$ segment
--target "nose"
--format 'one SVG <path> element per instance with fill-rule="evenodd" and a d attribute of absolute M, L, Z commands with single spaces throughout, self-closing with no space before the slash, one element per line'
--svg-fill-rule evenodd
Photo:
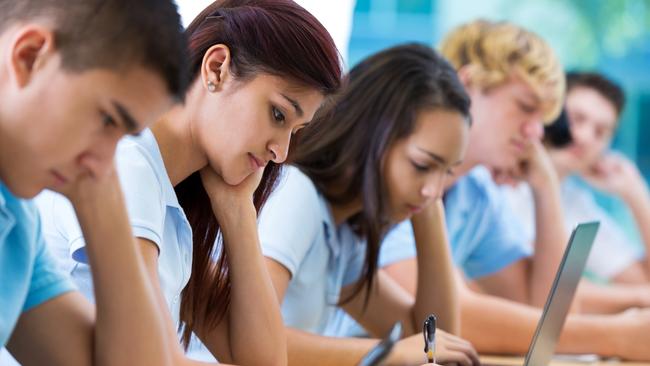
<path fill-rule="evenodd" d="M 525 123 L 522 127 L 522 135 L 528 140 L 537 140 L 537 141 L 541 140 L 544 134 L 544 130 L 542 122 L 540 118 L 535 118 Z"/>
<path fill-rule="evenodd" d="M 425 183 L 422 188 L 421 193 L 426 199 L 436 199 L 442 196 L 446 174 L 443 172 L 438 172 L 440 173 L 433 174 Z"/>
<path fill-rule="evenodd" d="M 587 142 L 590 138 L 594 131 L 590 131 L 590 129 L 584 124 L 579 125 L 573 124 L 571 126 L 571 135 L 574 142 L 580 144 Z"/>
<path fill-rule="evenodd" d="M 102 176 L 108 172 L 110 168 L 115 154 L 116 146 L 121 136 L 107 136 L 99 139 L 93 143 L 89 150 L 80 156 L 79 162 L 82 168 L 88 171 L 95 176 Z"/>
<path fill-rule="evenodd" d="M 287 159 L 290 142 L 291 136 L 291 132 L 287 136 L 283 136 L 277 140 L 280 142 L 272 142 L 268 144 L 268 149 L 272 156 L 271 160 L 275 163 L 279 164 L 284 162 Z"/>

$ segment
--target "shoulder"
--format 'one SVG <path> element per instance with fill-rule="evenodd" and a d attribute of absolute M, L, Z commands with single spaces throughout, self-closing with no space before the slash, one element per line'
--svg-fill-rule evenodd
<path fill-rule="evenodd" d="M 305 174 L 297 168 L 293 166 L 285 166 L 276 186 L 262 212 L 269 210 L 278 210 L 278 205 L 292 210 L 299 208 L 303 213 L 306 210 L 318 210 L 321 206 L 324 199 L 317 189 L 312 180 Z"/>
<path fill-rule="evenodd" d="M 116 153 L 116 166 L 121 179 L 134 177 L 140 179 L 147 179 L 147 183 L 151 183 L 155 182 L 158 186 L 162 184 L 161 174 L 165 173 L 163 160 L 157 156 L 150 146 L 147 135 L 136 137 L 125 137 L 118 145 Z"/>
<path fill-rule="evenodd" d="M 490 172 L 484 167 L 480 166 L 471 170 L 465 175 L 458 179 L 449 190 L 446 196 L 446 201 L 451 205 L 453 210 L 469 205 L 474 208 L 480 207 L 484 208 L 494 202 L 496 198 L 502 195 L 497 186 L 493 181 Z"/>

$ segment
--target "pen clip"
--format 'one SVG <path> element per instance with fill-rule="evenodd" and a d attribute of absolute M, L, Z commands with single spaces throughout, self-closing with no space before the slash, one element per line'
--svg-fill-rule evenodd
<path fill-rule="evenodd" d="M 423 324 L 423 332 L 425 347 L 423 352 L 428 353 L 430 349 L 434 347 L 435 337 L 436 323 L 436 319 L 435 315 L 431 314 L 425 320 Z"/>

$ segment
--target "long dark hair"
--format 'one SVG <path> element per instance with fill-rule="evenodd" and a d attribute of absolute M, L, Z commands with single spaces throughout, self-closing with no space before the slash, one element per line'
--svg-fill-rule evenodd
<path fill-rule="evenodd" d="M 290 158 L 291 162 L 307 175 L 330 202 L 336 204 L 346 203 L 361 198 L 363 205 L 362 211 L 350 218 L 348 222 L 358 235 L 366 239 L 367 247 L 363 275 L 352 295 L 341 302 L 348 301 L 362 290 L 364 283 L 367 289 L 366 296 L 367 301 L 376 270 L 380 242 L 391 224 L 389 216 L 383 179 L 383 163 L 387 150 L 398 140 L 409 136 L 414 128 L 417 115 L 422 109 L 435 108 L 456 111 L 461 114 L 469 121 L 469 109 L 470 101 L 452 66 L 428 46 L 407 44 L 385 50 L 366 59 L 351 70 L 347 78 L 347 84 L 332 102 L 320 110 L 312 123 L 297 135 Z"/>
<path fill-rule="evenodd" d="M 198 76 L 205 52 L 214 44 L 223 44 L 229 47 L 231 56 L 231 71 L 237 79 L 246 80 L 262 73 L 288 78 L 293 81 L 318 90 L 327 96 L 335 92 L 340 85 L 341 71 L 338 52 L 332 39 L 323 26 L 308 12 L 291 0 L 221 0 L 213 3 L 197 16 L 186 31 L 189 44 L 192 72 Z M 176 194 L 193 230 L 193 257 L 191 278 L 183 291 L 180 313 L 183 343 L 187 347 L 192 332 L 198 325 L 214 327 L 222 320 L 230 305 L 230 284 L 227 254 L 221 244 L 215 251 L 215 245 L 220 228 L 211 208 L 210 201 L 201 181 L 199 173 L 195 172 L 175 187 Z M 270 163 L 265 170 L 261 182 L 254 195 L 254 204 L 258 211 L 271 193 L 280 171 L 280 165 Z M 217 261 L 212 260 L 217 249 L 219 251 Z"/>

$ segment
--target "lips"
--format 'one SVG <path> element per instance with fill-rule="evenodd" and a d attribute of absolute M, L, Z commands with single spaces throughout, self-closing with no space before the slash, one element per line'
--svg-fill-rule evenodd
<path fill-rule="evenodd" d="M 54 178 L 57 185 L 62 185 L 68 182 L 68 179 L 64 176 L 55 170 L 53 170 L 52 169 L 51 174 Z"/>
<path fill-rule="evenodd" d="M 582 158 L 584 155 L 584 150 L 581 148 L 575 145 L 570 147 L 567 150 L 573 155 L 577 158 Z"/>
<path fill-rule="evenodd" d="M 526 144 L 520 141 L 516 140 L 512 139 L 514 140 L 511 140 L 511 144 L 515 147 L 518 152 L 522 152 L 525 150 L 526 146 Z"/>
<path fill-rule="evenodd" d="M 408 204 L 407 205 L 407 206 L 409 210 L 412 214 L 416 214 L 422 211 L 424 207 L 423 205 L 419 206 Z"/>
<path fill-rule="evenodd" d="M 267 165 L 266 162 L 263 161 L 254 156 L 253 154 L 249 153 L 249 159 L 250 159 L 254 169 L 256 170 L 261 168 L 262 169 Z"/>

